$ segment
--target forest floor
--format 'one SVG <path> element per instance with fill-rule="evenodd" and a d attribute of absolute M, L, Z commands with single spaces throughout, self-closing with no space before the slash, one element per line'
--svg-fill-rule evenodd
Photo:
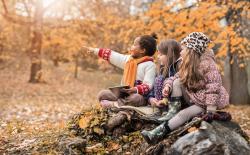
<path fill-rule="evenodd" d="M 69 64 L 63 64 L 58 67 L 54 67 L 51 63 L 44 63 L 43 70 L 45 83 L 39 84 L 32 84 L 27 82 L 29 78 L 29 65 L 20 60 L 13 65 L 0 69 L 0 150 L 0 154 L 10 154 L 15 149 L 22 148 L 34 147 L 34 145 L 29 145 L 36 143 L 37 147 L 47 148 L 46 154 L 58 154 L 58 148 L 52 147 L 54 145 L 56 146 L 58 136 L 63 135 L 67 128 L 67 123 L 72 115 L 97 104 L 96 96 L 101 89 L 119 84 L 121 75 L 112 73 L 104 73 L 101 71 L 84 71 L 80 69 L 77 80 L 74 77 L 74 66 Z M 250 136 L 250 105 L 230 105 L 226 110 L 232 113 L 233 119 L 234 120 L 239 123 L 245 132 Z M 35 150 L 34 154 L 39 153 L 39 149 L 29 148 Z"/>

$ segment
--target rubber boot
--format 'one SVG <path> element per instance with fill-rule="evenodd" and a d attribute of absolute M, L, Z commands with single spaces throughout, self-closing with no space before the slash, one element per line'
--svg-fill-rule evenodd
<path fill-rule="evenodd" d="M 171 97 L 168 106 L 169 104 L 168 111 L 164 116 L 163 116 L 158 119 L 158 120 L 162 122 L 167 121 L 168 121 L 178 113 L 181 109 L 181 104 L 182 98 L 180 97 Z"/>
<path fill-rule="evenodd" d="M 143 137 L 149 145 L 150 144 L 155 144 L 159 142 L 160 140 L 164 139 L 164 138 L 167 134 L 171 132 L 170 128 L 169 127 L 167 122 L 166 122 L 162 123 L 162 124 L 158 126 L 154 129 L 150 131 L 143 130 L 141 133 Z"/>

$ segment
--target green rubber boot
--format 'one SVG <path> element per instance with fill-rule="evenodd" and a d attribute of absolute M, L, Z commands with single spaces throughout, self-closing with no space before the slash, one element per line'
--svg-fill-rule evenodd
<path fill-rule="evenodd" d="M 141 133 L 143 137 L 149 145 L 150 144 L 155 144 L 157 143 L 164 138 L 167 134 L 171 132 L 170 128 L 168 126 L 167 122 L 166 122 L 162 123 L 162 124 L 158 126 L 154 129 L 150 131 L 143 130 Z"/>
<path fill-rule="evenodd" d="M 169 109 L 167 113 L 163 116 L 158 119 L 159 121 L 164 122 L 164 121 L 168 121 L 178 113 L 181 109 L 181 104 L 182 98 L 180 97 L 171 97 L 169 103 Z"/>

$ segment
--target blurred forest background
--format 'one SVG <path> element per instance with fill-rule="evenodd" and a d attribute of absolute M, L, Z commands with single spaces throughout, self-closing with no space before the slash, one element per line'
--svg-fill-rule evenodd
<path fill-rule="evenodd" d="M 73 114 L 97 104 L 96 95 L 100 90 L 110 86 L 119 84 L 122 71 L 95 57 L 88 56 L 86 52 L 81 50 L 81 45 L 109 48 L 125 54 L 136 36 L 155 32 L 159 37 L 158 41 L 172 38 L 179 41 L 192 31 L 202 31 L 213 41 L 210 47 L 215 51 L 218 67 L 221 72 L 225 86 L 230 95 L 231 106 L 226 110 L 232 112 L 234 118 L 250 136 L 250 29 L 250 2 L 246 0 L 212 0 L 208 1 L 188 0 L 0 0 L 0 7 L 0 116 L 0 153 L 39 141 L 52 146 L 55 142 L 52 135 L 59 133 L 64 129 L 68 118 Z"/>

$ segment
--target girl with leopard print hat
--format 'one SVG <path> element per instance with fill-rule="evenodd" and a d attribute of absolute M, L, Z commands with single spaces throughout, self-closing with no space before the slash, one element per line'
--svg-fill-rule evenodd
<path fill-rule="evenodd" d="M 168 133 L 184 124 L 198 114 L 206 112 L 213 112 L 222 109 L 229 104 L 229 96 L 222 84 L 221 76 L 216 66 L 214 54 L 212 50 L 208 49 L 208 44 L 210 43 L 210 39 L 206 35 L 201 32 L 192 32 L 186 37 L 181 41 L 182 50 L 180 54 L 182 58 L 182 62 L 179 69 L 178 73 L 174 76 L 167 79 L 164 83 L 163 95 L 168 96 L 168 94 L 175 95 L 174 97 L 183 96 L 185 100 L 190 106 L 186 108 L 177 113 L 174 117 L 169 120 L 164 122 L 153 130 L 149 131 L 143 130 L 142 134 L 145 140 L 149 143 L 156 143 L 160 140 L 164 138 Z"/>

